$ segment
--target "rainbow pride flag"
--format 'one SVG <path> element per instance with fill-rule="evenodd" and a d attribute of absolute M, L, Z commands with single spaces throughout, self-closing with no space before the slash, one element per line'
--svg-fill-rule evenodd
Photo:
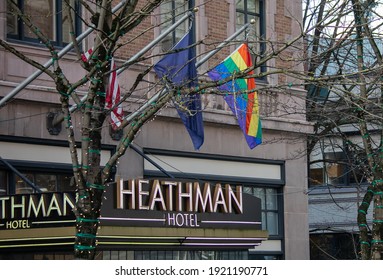
<path fill-rule="evenodd" d="M 233 77 L 233 79 L 223 85 L 219 86 L 219 90 L 225 94 L 224 99 L 237 119 L 238 123 L 244 134 L 249 147 L 252 149 L 262 143 L 262 132 L 261 123 L 259 115 L 259 111 L 257 94 L 255 90 L 255 79 L 253 78 L 246 79 Z M 222 80 L 233 75 L 234 74 L 245 70 L 252 66 L 252 61 L 247 44 L 244 43 L 240 46 L 222 62 L 213 69 L 208 72 L 208 76 L 214 81 Z M 252 71 L 248 73 L 252 75 Z"/>

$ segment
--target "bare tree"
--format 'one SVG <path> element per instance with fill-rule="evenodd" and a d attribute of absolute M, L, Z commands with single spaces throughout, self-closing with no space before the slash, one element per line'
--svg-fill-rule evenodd
<path fill-rule="evenodd" d="M 11 44 L 0 40 L 2 47 L 47 75 L 54 81 L 61 106 L 61 118 L 66 128 L 78 198 L 75 209 L 76 223 L 75 257 L 92 260 L 95 256 L 96 238 L 104 190 L 111 179 L 112 169 L 123 155 L 146 122 L 150 120 L 180 92 L 184 95 L 204 93 L 220 94 L 215 88 L 233 79 L 249 77 L 259 78 L 281 74 L 290 79 L 262 86 L 257 90 L 265 92 L 271 89 L 288 96 L 291 86 L 306 88 L 310 96 L 305 104 L 309 110 L 308 119 L 314 123 L 315 134 L 309 141 L 307 154 L 311 152 L 321 140 L 333 137 L 343 139 L 347 144 L 347 149 L 354 151 L 355 156 L 344 159 L 344 163 L 360 168 L 368 175 L 371 184 L 359 211 L 363 258 L 370 258 L 370 252 L 374 252 L 373 258 L 379 258 L 381 228 L 379 222 L 373 224 L 373 238 L 371 243 L 364 220 L 366 210 L 375 198 L 376 221 L 382 221 L 383 209 L 379 210 L 382 203 L 380 196 L 383 184 L 381 143 L 375 144 L 372 129 L 381 131 L 381 80 L 381 55 L 377 46 L 379 21 L 372 27 L 367 12 L 374 13 L 372 1 L 342 1 L 307 1 L 302 25 L 301 19 L 295 19 L 301 29 L 288 41 L 284 38 L 271 39 L 262 37 L 248 39 L 250 43 L 264 43 L 264 50 L 253 50 L 255 62 L 253 67 L 216 82 L 207 82 L 203 72 L 198 79 L 205 81 L 195 88 L 181 87 L 170 87 L 163 91 L 163 86 L 146 78 L 153 68 L 152 55 L 148 53 L 140 57 L 136 57 L 113 71 L 122 71 L 128 66 L 141 63 L 141 72 L 134 78 L 129 89 L 123 89 L 120 102 L 113 107 L 105 109 L 105 95 L 111 71 L 112 58 L 122 49 L 133 45 L 150 31 L 141 26 L 164 0 L 140 1 L 124 1 L 119 10 L 115 11 L 111 0 L 74 1 L 82 6 L 82 16 L 78 15 L 72 1 L 63 1 L 70 21 L 71 39 L 79 64 L 86 73 L 76 81 L 70 81 L 62 68 L 58 50 L 26 11 L 20 10 L 15 0 L 7 0 L 13 11 L 47 49 L 52 60 L 52 65 L 45 66 L 33 60 Z M 118 130 L 123 133 L 115 152 L 105 165 L 101 167 L 102 128 L 106 126 L 109 114 L 120 104 L 129 104 L 133 95 L 142 90 L 146 96 L 157 91 L 164 93 L 157 95 L 155 102 L 146 103 L 122 121 Z M 76 17 L 92 30 L 93 41 L 91 57 L 82 61 L 82 47 L 75 39 L 75 23 Z M 306 107 L 293 103 L 280 103 L 277 116 L 283 117 L 287 114 L 306 114 Z M 344 126 L 351 126 L 360 132 L 363 143 L 354 143 L 345 130 Z M 368 41 L 373 61 L 364 60 L 362 43 Z M 81 153 L 77 152 L 75 135 L 78 130 L 81 141 Z M 75 110 L 81 115 L 81 124 L 71 121 Z M 218 43 L 203 41 L 195 44 L 204 44 L 212 50 Z M 268 66 L 266 71 L 257 71 L 276 60 L 273 68 Z M 305 71 L 297 71 L 295 65 L 306 65 Z M 85 98 L 78 94 L 79 90 L 85 88 Z M 330 92 L 330 97 L 322 98 L 323 91 Z M 74 102 L 77 106 L 71 107 L 70 102 Z M 165 55 L 171 51 L 158 54 Z"/>
<path fill-rule="evenodd" d="M 122 1 L 118 10 L 113 9 L 114 2 L 109 0 L 83 1 L 63 1 L 64 5 L 63 11 L 68 16 L 71 39 L 77 57 L 78 65 L 87 73 L 76 81 L 71 81 L 63 69 L 60 53 L 41 27 L 38 20 L 17 5 L 17 1 L 7 0 L 7 4 L 12 12 L 46 48 L 51 58 L 51 63 L 47 66 L 35 61 L 16 47 L 4 40 L 0 40 L 0 44 L 3 48 L 48 76 L 54 82 L 61 106 L 61 114 L 54 122 L 64 121 L 72 163 L 77 196 L 78 197 L 74 211 L 76 218 L 75 257 L 82 259 L 91 259 L 95 258 L 96 239 L 102 201 L 104 191 L 111 179 L 112 169 L 127 150 L 144 124 L 151 119 L 181 91 L 183 95 L 202 93 L 237 78 L 248 77 L 253 70 L 280 55 L 293 46 L 301 39 L 302 34 L 288 42 L 273 45 L 268 52 L 261 54 L 253 52 L 258 58 L 254 67 L 219 81 L 202 83 L 199 87 L 189 88 L 181 86 L 169 87 L 164 91 L 162 86 L 145 78 L 153 69 L 152 55 L 148 53 L 139 57 L 131 57 L 128 63 L 111 70 L 112 59 L 120 50 L 136 43 L 138 39 L 145 37 L 152 29 L 139 28 L 141 24 L 151 16 L 163 0 L 147 1 Z M 117 130 L 123 133 L 116 150 L 103 167 L 101 164 L 102 130 L 107 124 L 108 116 L 122 103 L 129 104 L 131 97 L 139 91 L 144 92 L 146 97 L 156 91 L 162 92 L 153 100 L 142 105 L 127 118 L 123 119 Z M 141 72 L 134 79 L 130 88 L 121 90 L 121 101 L 106 109 L 106 93 L 111 72 L 122 71 L 129 66 L 141 62 Z M 83 59 L 82 45 L 76 40 L 75 20 L 81 20 L 82 24 L 91 29 L 94 40 L 91 54 L 87 59 Z M 82 117 L 80 124 L 72 120 L 75 111 Z M 81 5 L 82 11 L 80 16 L 74 4 Z M 260 77 L 266 74 L 257 72 L 253 77 Z M 76 145 L 80 141 L 81 147 L 79 154 Z M 218 45 L 214 42 L 207 47 L 213 48 Z M 79 94 L 80 89 L 87 93 L 83 96 Z M 265 38 L 253 38 L 258 42 Z M 168 51 L 158 55 L 166 55 Z M 76 134 L 80 140 L 76 142 Z M 72 101 L 75 105 L 71 106 Z"/>
<path fill-rule="evenodd" d="M 364 181 L 368 183 L 367 188 L 358 190 L 364 194 L 356 214 L 360 232 L 361 259 L 381 259 L 383 233 L 382 228 L 383 213 L 382 208 L 383 173 L 382 148 L 382 85 L 381 81 L 382 69 L 382 18 L 376 8 L 383 3 L 376 1 L 365 1 L 354 0 L 340 2 L 334 1 L 306 1 L 305 27 L 315 26 L 307 38 L 308 46 L 306 52 L 308 56 L 307 62 L 308 78 L 306 85 L 308 92 L 307 108 L 308 118 L 314 122 L 315 132 L 308 144 L 308 154 L 322 145 L 322 151 L 326 149 L 322 144 L 326 142 L 328 146 L 327 150 L 331 149 L 342 154 L 341 158 L 327 158 L 323 156 L 321 160 L 324 165 L 335 163 L 342 166 L 347 166 L 353 181 L 360 183 Z M 368 208 L 373 208 L 373 223 L 369 225 L 366 218 Z"/>
<path fill-rule="evenodd" d="M 65 125 L 73 167 L 73 171 L 78 198 L 74 211 L 76 218 L 75 257 L 86 259 L 93 259 L 95 255 L 96 239 L 103 194 L 107 184 L 111 179 L 111 172 L 117 161 L 125 152 L 141 127 L 157 113 L 174 95 L 173 90 L 161 96 L 149 106 L 142 108 L 141 113 L 129 121 L 123 120 L 118 130 L 123 131 L 123 135 L 117 148 L 104 167 L 100 166 L 101 156 L 102 135 L 101 131 L 105 124 L 107 117 L 119 104 L 114 104 L 115 107 L 105 109 L 105 99 L 108 81 L 111 70 L 111 59 L 115 54 L 126 42 L 124 35 L 130 32 L 152 14 L 162 1 L 149 1 L 145 4 L 138 7 L 138 1 L 124 1 L 119 10 L 115 14 L 112 10 L 112 1 L 104 0 L 98 0 L 93 3 L 86 1 L 75 1 L 82 5 L 82 13 L 90 16 L 88 18 L 78 15 L 72 1 L 64 1 L 66 13 L 70 19 L 70 27 L 71 41 L 82 68 L 86 70 L 86 74 L 75 81 L 70 81 L 60 66 L 60 58 L 56 47 L 38 26 L 33 17 L 19 8 L 16 1 L 6 1 L 13 11 L 23 22 L 39 41 L 43 43 L 51 55 L 52 63 L 51 67 L 47 67 L 33 60 L 5 41 L 0 41 L 0 45 L 21 59 L 48 75 L 55 83 L 57 92 L 60 96 L 62 118 Z M 91 56 L 86 60 L 82 59 L 83 52 L 75 37 L 75 17 L 79 17 L 83 24 L 93 29 L 94 39 Z M 131 88 L 122 94 L 120 104 L 126 101 L 135 91 L 146 75 L 151 69 L 152 65 L 148 65 L 136 78 Z M 70 99 L 75 102 L 77 111 L 80 111 L 82 120 L 79 128 L 72 121 L 72 116 L 75 110 L 70 106 Z M 75 133 L 76 128 L 81 132 L 81 154 L 77 152 Z M 83 100 L 77 91 L 82 87 L 86 87 L 86 95 Z M 137 59 L 130 63 L 137 63 L 141 58 Z"/>

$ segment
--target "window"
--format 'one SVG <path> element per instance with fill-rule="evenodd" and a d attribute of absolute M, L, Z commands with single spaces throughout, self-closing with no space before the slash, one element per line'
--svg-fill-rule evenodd
<path fill-rule="evenodd" d="M 327 183 L 333 185 L 345 184 L 346 182 L 346 160 L 344 152 L 334 152 L 332 153 L 326 153 L 325 156 L 325 163 L 327 175 Z"/>
<path fill-rule="evenodd" d="M 269 255 L 263 254 L 249 254 L 249 260 L 282 260 L 282 254 L 267 254 Z"/>
<path fill-rule="evenodd" d="M 34 184 L 38 187 L 44 192 L 69 192 L 75 190 L 74 184 L 72 179 L 73 175 L 70 171 L 60 172 L 31 171 L 23 172 L 22 170 L 18 169 L 22 176 Z M 34 188 L 29 184 L 20 176 L 10 170 L 5 169 L 1 170 L 0 168 L 0 195 L 13 194 L 26 194 L 35 193 Z"/>
<path fill-rule="evenodd" d="M 247 37 L 251 43 L 249 47 L 252 49 L 251 53 L 255 54 L 253 60 L 254 58 L 254 64 L 261 58 L 265 51 L 265 44 L 264 40 L 265 35 L 264 4 L 264 0 L 236 0 L 236 30 L 240 29 L 244 25 L 252 20 L 256 20 L 255 21 L 254 27 L 250 28 L 246 34 L 249 37 Z M 256 68 L 256 72 L 265 72 L 266 70 L 264 65 L 257 69 Z"/>
<path fill-rule="evenodd" d="M 323 155 L 323 160 L 311 165 L 310 172 L 310 177 L 311 185 L 326 185 L 324 184 L 333 185 L 345 185 L 347 182 L 347 170 L 345 154 L 344 152 L 328 152 Z"/>
<path fill-rule="evenodd" d="M 11 251 L 2 252 L 0 255 L 0 260 L 13 260 L 11 261 L 18 260 L 73 260 L 74 256 L 73 252 L 65 252 L 64 250 L 60 250 L 50 251 L 48 250 L 44 252 L 37 251 L 37 249 L 39 247 L 35 247 L 34 252 L 22 251 L 24 252 L 15 251 L 9 252 Z"/>
<path fill-rule="evenodd" d="M 185 250 L 181 251 L 175 250 L 166 250 L 150 251 L 148 250 L 144 251 L 140 250 L 132 251 L 108 251 L 106 250 L 102 252 L 102 258 L 105 260 L 166 260 L 246 260 L 250 257 L 247 250 L 235 251 L 190 251 Z"/>
<path fill-rule="evenodd" d="M 277 189 L 273 188 L 248 187 L 247 187 L 245 187 L 244 192 L 255 196 L 261 199 L 262 223 L 262 230 L 268 230 L 269 235 L 278 235 L 280 230 L 279 227 L 278 198 L 278 194 Z"/>
<path fill-rule="evenodd" d="M 346 151 L 339 151 L 325 152 L 320 158 L 315 160 L 310 166 L 310 178 L 309 182 L 310 186 L 326 185 L 341 186 L 359 184 L 367 182 L 367 176 L 364 170 L 367 161 L 363 153 L 356 153 L 348 150 Z"/>
<path fill-rule="evenodd" d="M 74 191 L 75 189 L 72 182 L 72 175 L 68 173 L 66 174 L 62 174 L 41 172 L 23 172 L 22 174 L 26 179 L 35 184 L 35 186 L 39 187 L 42 192 L 65 192 Z M 28 184 L 25 180 L 13 172 L 4 170 L 0 170 L 0 195 L 13 194 L 28 194 L 35 193 L 34 188 Z"/>
<path fill-rule="evenodd" d="M 69 12 L 65 4 L 64 0 L 16 0 L 18 6 L 28 17 L 37 28 L 56 45 L 62 46 L 70 42 L 70 21 Z M 17 15 L 16 11 L 8 2 L 7 11 L 7 35 L 9 39 L 13 39 L 26 41 L 34 43 L 39 43 L 37 36 L 27 27 Z M 74 16 L 78 13 L 79 8 L 75 0 L 69 0 L 71 6 L 76 9 L 71 11 L 73 20 L 75 18 L 75 32 L 79 34 L 80 28 L 80 22 L 79 17 Z"/>
<path fill-rule="evenodd" d="M 7 186 L 8 184 L 7 179 L 6 172 L 2 170 L 0 170 L 0 195 L 3 195 L 7 193 Z"/>
<path fill-rule="evenodd" d="M 44 192 L 54 192 L 58 191 L 62 192 L 69 191 L 74 191 L 74 187 L 71 184 L 71 175 L 67 174 L 40 173 L 34 173 L 30 172 L 23 174 L 28 180 L 32 182 Z M 33 188 L 25 182 L 22 178 L 15 174 L 15 194 L 31 193 L 35 192 Z"/>
<path fill-rule="evenodd" d="M 184 16 L 187 10 L 192 8 L 194 1 L 176 0 L 166 1 L 162 4 L 160 8 L 161 12 L 160 18 L 161 24 L 161 32 L 165 30 L 180 19 L 183 15 Z M 161 46 L 163 51 L 168 51 L 184 36 L 188 29 L 189 24 L 187 20 L 181 24 L 162 41 Z"/>

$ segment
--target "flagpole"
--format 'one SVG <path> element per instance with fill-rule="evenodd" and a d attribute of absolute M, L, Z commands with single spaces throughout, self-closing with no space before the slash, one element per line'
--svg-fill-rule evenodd
<path fill-rule="evenodd" d="M 183 22 L 191 16 L 194 13 L 190 11 L 182 17 L 176 22 L 168 28 L 162 33 L 154 40 L 146 46 L 140 51 L 135 55 L 133 56 L 121 66 L 119 70 L 117 70 L 117 76 L 130 66 L 130 64 L 139 58 L 154 46 L 160 42 L 162 40 L 171 32 Z M 70 113 L 74 112 L 78 107 L 77 105 L 72 105 L 70 108 Z M 88 95 L 84 95 L 81 99 L 81 103 L 85 101 Z M 61 122 L 61 118 L 56 120 L 56 123 Z"/>
<path fill-rule="evenodd" d="M 235 38 L 244 31 L 252 24 L 253 24 L 253 20 L 252 22 L 248 23 L 243 26 L 229 37 L 226 39 L 213 50 L 211 51 L 205 56 L 200 60 L 196 62 L 196 68 L 198 68 L 199 67 L 215 54 L 219 51 L 227 44 Z M 148 107 L 160 97 L 168 91 L 165 87 L 161 92 L 159 92 L 151 97 L 146 103 L 142 105 L 139 109 L 132 113 L 124 119 L 124 122 L 129 122 L 135 118 L 136 116 L 141 114 L 143 110 L 144 110 Z"/>
<path fill-rule="evenodd" d="M 127 68 L 128 68 L 130 63 L 131 63 L 140 57 L 144 54 L 163 39 L 171 32 L 182 23 L 192 15 L 196 10 L 192 10 L 194 11 L 190 11 L 187 13 L 176 22 L 165 30 L 159 36 L 140 51 L 123 64 L 117 72 L 117 74 L 119 74 Z"/>
<path fill-rule="evenodd" d="M 14 167 L 6 160 L 1 157 L 0 156 L 0 161 L 4 164 L 15 173 L 28 185 L 34 189 L 37 193 L 41 193 L 42 191 L 42 190 L 25 176 Z"/>
<path fill-rule="evenodd" d="M 227 44 L 235 38 L 240 34 L 246 30 L 253 22 L 249 22 L 244 25 L 233 34 L 229 37 L 226 39 L 214 49 L 205 56 L 200 60 L 196 62 L 196 68 L 200 67 L 200 66 L 204 63 L 215 54 L 219 51 Z"/>
<path fill-rule="evenodd" d="M 43 73 L 43 71 L 42 70 L 38 70 L 35 72 L 26 79 L 0 100 L 0 108 L 9 100 L 15 96 L 35 79 Z M 76 42 L 79 43 L 85 38 L 93 31 L 95 27 L 91 26 L 85 31 L 76 38 Z M 71 42 L 63 48 L 58 54 L 58 58 L 62 57 L 73 48 L 73 42 Z M 116 12 L 124 6 L 127 0 L 122 0 L 119 4 L 112 9 L 112 13 Z M 49 67 L 53 64 L 53 60 L 49 60 L 43 65 L 45 69 Z"/>

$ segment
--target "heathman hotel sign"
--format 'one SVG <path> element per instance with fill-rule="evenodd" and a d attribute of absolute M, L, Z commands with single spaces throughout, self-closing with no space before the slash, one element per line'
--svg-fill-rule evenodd
<path fill-rule="evenodd" d="M 102 224 L 161 227 L 224 228 L 245 228 L 261 229 L 261 208 L 260 199 L 244 193 L 241 185 L 203 183 L 197 182 L 164 180 L 160 179 L 148 180 L 137 179 L 125 181 L 121 180 L 108 189 L 114 191 L 111 195 L 108 190 L 104 203 L 101 220 Z"/>
<path fill-rule="evenodd" d="M 101 225 L 158 227 L 222 228 L 244 228 L 261 229 L 261 208 L 260 199 L 244 193 L 241 185 L 222 184 L 218 183 L 161 180 L 153 180 L 136 179 L 125 181 L 121 180 L 108 186 L 102 208 L 100 220 Z M 33 227 L 53 227 L 74 224 L 75 218 L 72 211 L 75 204 L 75 193 L 43 193 L 41 194 L 31 194 L 0 196 L 0 229 L 25 229 Z"/>
<path fill-rule="evenodd" d="M 75 193 L 41 193 L 39 194 L 26 194 L 18 195 L 0 196 L 0 229 L 26 229 L 36 227 L 51 227 L 69 225 L 74 224 L 74 220 L 75 218 L 72 210 L 75 205 Z"/>

